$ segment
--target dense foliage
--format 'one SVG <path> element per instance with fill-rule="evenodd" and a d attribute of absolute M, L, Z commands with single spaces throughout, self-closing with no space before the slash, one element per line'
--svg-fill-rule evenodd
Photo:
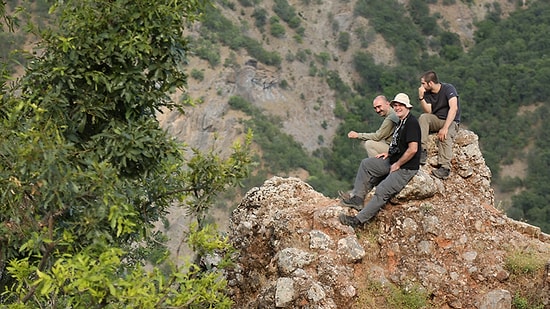
<path fill-rule="evenodd" d="M 91 306 L 114 308 L 159 308 L 184 306 L 188 308 L 228 308 L 231 302 L 226 294 L 226 283 L 218 269 L 199 264 L 201 258 L 217 251 L 225 259 L 231 250 L 227 240 L 205 223 L 206 212 L 218 194 L 248 175 L 250 133 L 244 147 L 236 143 L 230 157 L 222 160 L 213 152 L 203 153 L 192 151 L 192 157 L 185 157 L 184 148 L 160 128 L 155 116 L 160 108 L 176 108 L 168 94 L 185 85 L 187 77 L 184 67 L 189 46 L 183 35 L 184 22 L 194 22 L 208 3 L 202 1 L 86 0 L 56 2 L 52 11 L 58 19 L 50 21 L 56 25 L 35 33 L 40 38 L 39 53 L 28 61 L 25 74 L 19 81 L 11 82 L 2 74 L 0 112 L 0 301 L 7 308 L 71 308 Z M 163 239 L 154 229 L 154 223 L 163 218 L 174 202 L 183 203 L 196 220 L 184 237 L 197 254 L 196 263 L 149 271 L 143 269 L 151 244 Z M 153 267 L 163 260 L 153 260 Z"/>
<path fill-rule="evenodd" d="M 275 52 L 271 52 L 264 49 L 261 43 L 247 36 L 242 34 L 242 29 L 232 24 L 232 22 L 221 14 L 221 10 L 209 7 L 206 14 L 209 17 L 204 19 L 201 30 L 201 41 L 207 40 L 209 44 L 215 44 L 222 43 L 227 46 L 236 51 L 244 48 L 252 58 L 253 57 L 259 61 L 268 65 L 279 66 L 282 60 L 279 54 Z"/>

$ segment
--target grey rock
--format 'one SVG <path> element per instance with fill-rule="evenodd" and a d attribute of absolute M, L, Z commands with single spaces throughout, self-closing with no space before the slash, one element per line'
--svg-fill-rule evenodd
<path fill-rule="evenodd" d="M 276 256 L 278 263 L 278 267 L 283 275 L 288 275 L 298 268 L 301 268 L 311 263 L 315 259 L 314 254 L 309 253 L 295 248 L 285 248 L 279 252 Z"/>
<path fill-rule="evenodd" d="M 277 281 L 276 285 L 275 300 L 275 306 L 278 308 L 285 308 L 289 306 L 295 297 L 294 282 L 292 278 L 281 277 Z"/>
<path fill-rule="evenodd" d="M 349 236 L 339 240 L 338 243 L 338 252 L 342 253 L 344 257 L 348 260 L 353 262 L 357 261 L 361 259 L 365 256 L 365 251 L 362 246 L 358 243 L 357 238 L 353 236 Z"/>
<path fill-rule="evenodd" d="M 512 297 L 510 292 L 502 289 L 497 289 L 499 290 L 494 290 L 489 292 L 482 297 L 480 301 L 479 309 L 510 309 L 512 305 Z"/>

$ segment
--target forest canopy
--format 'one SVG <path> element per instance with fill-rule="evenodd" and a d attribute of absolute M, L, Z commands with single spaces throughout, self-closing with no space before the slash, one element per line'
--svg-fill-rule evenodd
<path fill-rule="evenodd" d="M 52 18 L 44 28 L 29 26 L 39 40 L 39 53 L 28 55 L 24 76 L 12 81 L 6 64 L 1 78 L 0 123 L 0 301 L 6 308 L 79 308 L 92 305 L 104 308 L 171 308 L 184 306 L 188 308 L 229 308 L 231 304 L 221 270 L 229 265 L 228 257 L 232 249 L 227 239 L 205 220 L 207 211 L 218 195 L 248 176 L 251 134 L 241 143 L 236 142 L 228 158 L 220 158 L 213 150 L 203 153 L 186 147 L 162 130 L 155 116 L 161 108 L 180 108 L 168 95 L 186 84 L 187 76 L 184 66 L 190 48 L 183 32 L 185 24 L 197 21 L 209 1 L 135 0 L 129 1 L 67 0 L 57 2 L 51 7 Z M 192 219 L 181 239 L 196 253 L 192 260 L 181 264 L 168 259 L 168 250 L 162 243 L 167 237 L 154 228 L 155 223 L 164 219 L 170 207 L 175 204 L 185 208 Z M 9 31 L 17 28 L 15 16 L 2 11 L 8 26 L 2 30 Z M 217 253 L 221 259 L 216 267 L 202 263 L 202 258 Z M 155 266 L 146 270 L 146 264 Z"/>

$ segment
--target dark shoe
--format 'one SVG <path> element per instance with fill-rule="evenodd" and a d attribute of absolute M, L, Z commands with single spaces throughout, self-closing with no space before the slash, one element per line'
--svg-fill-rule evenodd
<path fill-rule="evenodd" d="M 354 216 L 349 216 L 342 213 L 339 216 L 339 220 L 341 224 L 350 226 L 354 228 L 361 227 L 362 225 L 362 223 Z"/>
<path fill-rule="evenodd" d="M 420 163 L 421 165 L 425 165 L 427 160 L 427 151 L 424 149 L 422 149 L 420 156 Z"/>
<path fill-rule="evenodd" d="M 364 204 L 364 200 L 361 198 L 357 196 L 353 196 L 351 197 L 342 197 L 341 201 L 344 206 L 350 207 L 360 211 L 362 210 Z"/>
<path fill-rule="evenodd" d="M 444 180 L 448 178 L 450 174 L 450 169 L 443 167 L 441 167 L 437 169 L 432 171 L 432 174 L 437 177 Z"/>

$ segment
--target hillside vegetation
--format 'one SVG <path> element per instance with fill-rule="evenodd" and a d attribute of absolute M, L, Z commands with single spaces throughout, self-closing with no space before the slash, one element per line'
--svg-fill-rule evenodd
<path fill-rule="evenodd" d="M 345 2 L 340 7 L 351 9 L 353 20 L 343 21 L 332 11 L 319 13 L 326 2 L 302 1 L 292 4 L 284 0 L 251 2 L 242 0 L 237 3 L 222 2 L 208 13 L 200 32 L 201 41 L 209 37 L 210 44 L 220 44 L 219 51 L 228 46 L 236 56 L 245 50 L 248 55 L 265 64 L 277 67 L 283 77 L 279 86 L 322 110 L 322 100 L 306 97 L 299 85 L 312 77 L 324 82 L 333 92 L 335 121 L 321 119 L 319 131 L 338 123 L 334 134 L 329 141 L 324 134 L 309 136 L 310 140 L 317 140 L 319 146 L 308 156 L 308 150 L 276 136 L 295 135 L 292 131 L 266 130 L 266 118 L 259 116 L 262 110 L 239 107 L 252 117 L 247 122 L 257 133 L 262 150 L 266 173 L 259 173 L 261 179 L 269 173 L 288 173 L 297 167 L 309 171 L 308 182 L 325 194 L 333 197 L 337 190 L 345 189 L 354 177 L 357 163 L 363 155 L 357 144 L 349 141 L 345 135 L 350 129 L 374 130 L 380 122 L 370 106 L 374 94 L 383 93 L 390 97 L 401 90 L 415 97 L 420 72 L 435 68 L 443 81 L 453 83 L 459 91 L 463 110 L 463 125 L 479 134 L 484 156 L 493 173 L 493 180 L 499 191 L 513 196 L 510 201 L 501 204 L 512 218 L 526 220 L 548 231 L 548 186 L 549 148 L 542 131 L 542 120 L 548 112 L 547 101 L 548 59 L 546 55 L 549 45 L 546 34 L 550 25 L 550 4 L 543 1 L 530 1 L 526 7 L 523 1 L 504 1 L 481 4 L 475 1 L 429 1 L 413 0 L 406 2 L 380 0 Z M 435 10 L 435 6 L 451 11 L 459 6 L 480 7 L 485 13 L 483 20 L 474 20 L 471 37 L 450 28 L 448 20 Z M 331 28 L 325 28 L 327 40 L 318 45 L 311 38 L 311 24 L 323 24 L 321 20 L 311 21 L 312 12 L 328 15 Z M 297 72 L 300 66 L 308 67 L 304 79 L 288 81 L 284 78 L 286 71 Z M 285 119 L 271 119 L 275 127 L 285 127 Z M 208 60 L 213 69 L 220 66 L 198 51 L 198 56 Z M 376 50 L 388 50 L 389 60 L 384 60 Z M 239 13 L 240 24 L 231 21 L 232 13 Z M 512 168 L 525 163 L 526 168 L 519 173 Z M 345 76 L 345 69 L 348 61 L 353 72 Z M 200 48 L 213 54 L 220 55 L 211 49 Z M 285 54 L 277 53 L 285 48 L 289 51 Z M 279 42 L 279 37 L 285 37 L 284 43 Z M 263 113 L 272 114 L 269 110 L 263 109 Z"/>
<path fill-rule="evenodd" d="M 169 94 L 186 86 L 187 76 L 183 64 L 190 47 L 184 33 L 185 25 L 196 21 L 207 2 L 133 0 L 129 1 L 65 0 L 53 4 L 50 10 L 55 16 L 43 24 L 53 25 L 44 28 L 30 24 L 24 28 L 37 35 L 40 49 L 29 57 L 16 81 L 3 65 L 0 77 L 0 291 L 1 308 L 230 308 L 232 303 L 226 292 L 226 282 L 221 271 L 228 263 L 207 269 L 201 259 L 215 250 L 221 252 L 220 261 L 228 261 L 231 247 L 226 238 L 205 221 L 205 214 L 219 195 L 247 176 L 249 171 L 251 134 L 244 143 L 235 143 L 231 155 L 222 159 L 214 153 L 188 149 L 161 127 L 156 116 L 156 110 L 177 108 Z M 185 233 L 179 235 L 180 243 L 192 248 L 193 258 L 176 265 L 163 243 L 167 237 L 157 230 L 155 224 L 163 221 L 175 202 L 190 215 Z M 5 7 L 3 1 L 0 6 L 0 32 L 17 30 L 18 15 L 23 26 L 27 20 L 24 9 Z"/>
<path fill-rule="evenodd" d="M 335 196 L 337 190 L 347 190 L 356 172 L 357 163 L 364 155 L 357 143 L 347 140 L 346 133 L 352 129 L 366 131 L 376 129 L 380 120 L 371 107 L 371 99 L 379 92 L 391 97 L 398 92 L 407 92 L 414 100 L 420 74 L 429 69 L 437 70 L 442 81 L 453 83 L 459 92 L 463 110 L 463 125 L 478 134 L 485 159 L 493 174 L 493 181 L 499 191 L 512 197 L 501 205 L 512 218 L 525 220 L 550 232 L 549 181 L 550 151 L 548 138 L 542 131 L 543 120 L 548 112 L 548 63 L 550 3 L 543 1 L 410 0 L 406 1 L 384 0 L 330 1 L 240 0 L 216 2 L 205 15 L 202 24 L 189 34 L 189 39 L 195 50 L 189 66 L 190 83 L 195 86 L 191 96 L 208 101 L 212 92 L 232 107 L 249 115 L 243 124 L 254 129 L 256 141 L 261 148 L 259 157 L 260 167 L 245 186 L 257 185 L 270 174 L 288 174 L 298 169 L 306 170 L 308 183 L 328 196 Z M 249 57 L 272 68 L 280 78 L 276 85 L 288 99 L 277 103 L 276 107 L 252 101 L 244 97 L 226 97 L 204 81 L 228 68 L 237 68 Z M 300 127 L 290 128 L 291 105 L 304 104 L 303 112 L 320 116 L 314 129 L 307 129 L 308 135 L 300 137 Z M 464 12 L 475 12 L 470 24 L 455 25 Z M 307 89 L 316 83 L 324 85 L 324 92 Z M 519 173 L 510 171 L 518 165 L 526 168 Z M 314 145 L 305 145 L 305 139 Z"/>

